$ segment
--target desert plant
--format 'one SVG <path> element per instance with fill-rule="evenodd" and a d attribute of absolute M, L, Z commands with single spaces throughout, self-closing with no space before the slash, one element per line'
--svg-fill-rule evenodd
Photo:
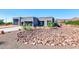
<path fill-rule="evenodd" d="M 25 30 L 31 30 L 32 29 L 31 24 L 26 24 L 21 27 Z"/>
<path fill-rule="evenodd" d="M 53 27 L 59 27 L 61 26 L 57 23 L 53 23 Z"/>
<path fill-rule="evenodd" d="M 53 25 L 53 23 L 51 22 L 49 22 L 47 23 L 48 27 L 52 27 Z"/>
<path fill-rule="evenodd" d="M 48 22 L 48 27 L 60 27 L 58 23 L 50 22 Z"/>
<path fill-rule="evenodd" d="M 5 23 L 5 25 L 11 25 L 12 23 L 13 22 L 9 22 Z"/>
<path fill-rule="evenodd" d="M 26 25 L 22 25 L 22 27 L 25 31 L 26 29 Z"/>
<path fill-rule="evenodd" d="M 21 31 L 21 29 L 17 29 L 20 31 Z"/>
<path fill-rule="evenodd" d="M 0 25 L 3 25 L 4 24 L 3 20 L 0 20 Z"/>
<path fill-rule="evenodd" d="M 66 24 L 77 25 L 79 25 L 79 20 L 74 20 L 76 21 L 68 21 L 64 23 Z"/>

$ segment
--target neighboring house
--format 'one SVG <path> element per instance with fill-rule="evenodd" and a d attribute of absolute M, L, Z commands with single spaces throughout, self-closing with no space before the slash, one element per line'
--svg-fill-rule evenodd
<path fill-rule="evenodd" d="M 54 22 L 54 17 L 38 17 L 40 18 L 34 17 L 14 17 L 13 20 L 13 24 L 16 25 L 31 24 L 31 26 L 47 26 L 48 22 Z"/>

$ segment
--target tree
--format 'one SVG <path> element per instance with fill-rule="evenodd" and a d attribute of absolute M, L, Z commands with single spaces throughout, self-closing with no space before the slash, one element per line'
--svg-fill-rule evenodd
<path fill-rule="evenodd" d="M 4 24 L 3 20 L 0 20 L 0 25 L 3 25 Z"/>

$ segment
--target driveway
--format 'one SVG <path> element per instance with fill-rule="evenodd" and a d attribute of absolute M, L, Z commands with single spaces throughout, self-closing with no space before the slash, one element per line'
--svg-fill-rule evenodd
<path fill-rule="evenodd" d="M 0 29 L 0 31 L 8 32 L 15 31 L 19 29 L 21 29 L 21 27 L 20 26 L 16 26 L 16 27 L 4 28 Z"/>

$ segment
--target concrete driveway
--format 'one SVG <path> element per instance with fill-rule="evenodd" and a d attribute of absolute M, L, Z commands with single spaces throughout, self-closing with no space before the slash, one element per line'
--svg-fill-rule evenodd
<path fill-rule="evenodd" d="M 4 28 L 0 29 L 0 31 L 8 32 L 15 31 L 22 28 L 20 27 L 22 26 L 16 26 L 16 27 Z"/>

